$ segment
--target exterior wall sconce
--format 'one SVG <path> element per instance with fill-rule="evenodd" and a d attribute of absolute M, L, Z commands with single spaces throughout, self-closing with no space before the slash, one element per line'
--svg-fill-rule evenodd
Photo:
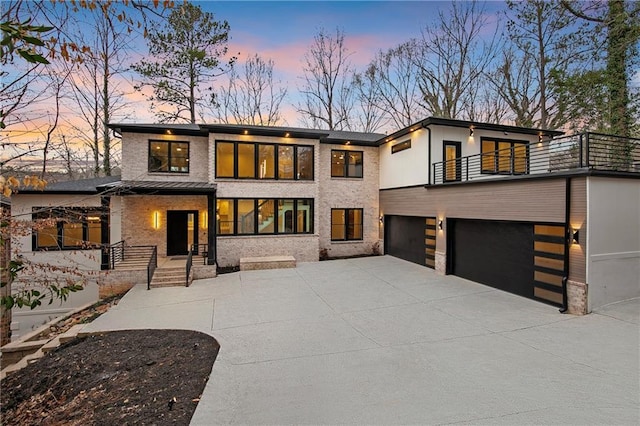
<path fill-rule="evenodd" d="M 443 221 L 441 218 L 438 223 L 438 226 L 439 230 L 443 230 Z"/>
<path fill-rule="evenodd" d="M 571 241 L 572 244 L 579 244 L 579 229 L 570 229 Z"/>
<path fill-rule="evenodd" d="M 469 136 L 472 137 L 474 136 L 474 129 L 475 128 L 471 127 L 469 129 Z"/>
<path fill-rule="evenodd" d="M 160 226 L 160 214 L 158 211 L 154 211 L 153 214 L 153 228 L 157 230 Z"/>
<path fill-rule="evenodd" d="M 383 224 L 384 220 L 384 215 L 380 215 L 379 218 L 380 224 Z"/>

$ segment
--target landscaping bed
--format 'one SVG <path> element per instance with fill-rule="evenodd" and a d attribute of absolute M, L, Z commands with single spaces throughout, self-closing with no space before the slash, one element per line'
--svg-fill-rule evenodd
<path fill-rule="evenodd" d="M 176 425 L 188 425 L 207 381 L 219 349 L 218 343 L 210 336 L 199 332 L 179 330 L 129 330 L 104 333 L 76 339 L 47 354 L 43 358 L 8 376 L 0 382 L 1 424 L 7 425 L 41 424 L 90 425 L 133 424 Z"/>

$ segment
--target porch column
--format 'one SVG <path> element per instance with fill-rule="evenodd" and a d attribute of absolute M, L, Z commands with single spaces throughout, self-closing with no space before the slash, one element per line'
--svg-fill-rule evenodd
<path fill-rule="evenodd" d="M 207 228 L 208 226 L 207 240 L 208 247 L 207 262 L 208 265 L 213 265 L 216 263 L 217 255 L 217 248 L 216 244 L 217 240 L 217 226 L 216 207 L 217 201 L 216 192 L 214 192 L 207 194 L 208 209 Z"/>

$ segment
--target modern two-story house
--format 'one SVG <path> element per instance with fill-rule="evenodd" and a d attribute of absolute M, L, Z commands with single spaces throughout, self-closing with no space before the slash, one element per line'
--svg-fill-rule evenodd
<path fill-rule="evenodd" d="M 283 254 L 304 262 L 326 258 L 385 253 L 430 267 L 443 274 L 453 274 L 560 307 L 574 313 L 586 313 L 594 307 L 640 295 L 640 141 L 593 134 L 566 137 L 560 132 L 430 117 L 389 135 L 281 127 L 204 124 L 169 125 L 115 124 L 110 127 L 122 136 L 122 176 L 48 185 L 44 192 L 25 190 L 13 197 L 13 215 L 29 219 L 53 216 L 63 219 L 55 226 L 15 239 L 26 258 L 74 263 L 88 271 L 102 270 L 95 282 L 100 290 L 147 280 L 152 260 L 189 257 L 200 276 L 210 276 L 216 267 L 237 266 L 242 258 Z M 117 275 L 113 270 L 126 251 L 137 247 L 151 250 L 141 274 Z"/>

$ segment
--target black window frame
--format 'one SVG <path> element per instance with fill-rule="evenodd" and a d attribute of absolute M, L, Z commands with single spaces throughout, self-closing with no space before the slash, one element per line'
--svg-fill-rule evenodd
<path fill-rule="evenodd" d="M 395 144 L 391 146 L 391 153 L 393 154 L 398 153 L 411 148 L 411 139 L 409 139 Z"/>
<path fill-rule="evenodd" d="M 525 140 L 516 140 L 488 137 L 482 137 L 480 143 L 480 168 L 481 174 L 496 175 L 526 175 L 530 173 L 530 142 Z M 509 163 L 509 171 L 500 171 L 500 155 L 496 155 L 499 150 L 498 148 L 500 143 L 506 143 L 510 144 Z M 515 172 L 515 162 L 514 149 L 516 145 L 523 145 L 525 148 L 525 171 L 521 172 Z M 485 169 L 484 164 L 484 159 L 485 155 L 493 155 L 493 169 Z M 494 142 L 494 150 L 485 153 L 483 150 L 484 142 Z"/>
<path fill-rule="evenodd" d="M 169 140 L 155 139 L 150 139 L 148 142 L 148 173 L 159 173 L 182 174 L 190 174 L 190 141 Z M 164 143 L 168 144 L 167 151 L 167 170 L 157 170 L 152 167 L 152 143 Z M 187 154 L 186 165 L 187 163 L 186 171 L 175 170 L 171 170 L 172 168 L 171 159 L 172 161 L 172 144 L 187 144 Z"/>
<path fill-rule="evenodd" d="M 444 140 L 443 143 L 442 159 L 443 161 L 443 182 L 452 182 L 461 181 L 462 163 L 461 158 L 462 146 L 462 142 L 458 141 Z M 455 172 L 455 179 L 448 179 L 447 172 L 447 161 L 446 155 L 447 147 L 453 147 L 456 149 Z"/>
<path fill-rule="evenodd" d="M 315 149 L 314 145 L 297 144 L 289 144 L 264 142 L 231 141 L 225 140 L 216 140 L 215 147 L 217 159 L 218 144 L 222 143 L 229 144 L 233 144 L 233 176 L 219 176 L 217 164 L 214 165 L 216 179 L 256 180 L 263 181 L 315 181 Z M 250 177 L 239 177 L 238 148 L 238 144 L 245 144 L 254 145 L 254 175 Z M 274 147 L 274 177 L 267 177 L 263 178 L 259 177 L 259 167 L 260 147 L 266 145 Z M 279 175 L 279 147 L 293 147 L 293 161 L 294 163 L 293 178 L 281 178 Z M 311 161 L 311 174 L 310 178 L 301 178 L 299 172 L 300 168 L 298 150 L 299 147 L 306 148 L 310 148 L 312 156 Z"/>
<path fill-rule="evenodd" d="M 278 198 L 262 197 L 258 198 L 250 197 L 219 197 L 217 201 L 233 201 L 233 217 L 231 221 L 232 225 L 232 233 L 228 233 L 218 234 L 218 237 L 247 236 L 258 236 L 293 235 L 310 235 L 314 234 L 314 212 L 315 206 L 314 199 L 301 197 L 295 198 Z M 256 220 L 261 199 L 263 201 L 273 201 L 276 212 L 274 223 L 274 232 L 268 233 L 264 232 L 260 232 L 258 220 Z M 252 232 L 238 233 L 237 225 L 238 221 L 238 200 L 253 200 L 253 208 L 254 220 Z M 293 232 L 278 232 L 279 221 L 277 212 L 280 200 L 293 201 L 294 210 L 293 211 Z M 310 201 L 310 212 L 309 210 L 310 225 L 308 231 L 299 231 L 298 224 L 296 219 L 299 211 L 299 201 Z M 219 227 L 218 222 L 215 227 Z"/>
<path fill-rule="evenodd" d="M 332 208 L 331 211 L 330 231 L 331 235 L 331 242 L 348 241 L 364 241 L 364 208 Z M 333 211 L 344 211 L 345 222 L 344 225 L 344 238 L 340 239 L 334 238 L 333 233 Z M 349 211 L 360 211 L 360 217 L 362 218 L 360 226 L 360 238 L 349 238 L 349 234 L 348 231 L 350 226 L 349 217 Z"/>
<path fill-rule="evenodd" d="M 331 149 L 331 155 L 330 170 L 332 178 L 345 178 L 362 179 L 364 176 L 364 151 L 351 150 L 337 149 Z M 348 161 L 345 161 L 342 174 L 336 176 L 333 171 L 333 165 L 332 160 L 335 153 L 342 153 L 345 157 L 349 154 L 357 153 L 361 155 L 362 162 L 361 173 L 358 177 L 358 175 L 353 176 L 349 174 L 349 165 Z"/>
<path fill-rule="evenodd" d="M 108 213 L 102 207 L 68 207 L 62 208 L 32 207 L 32 220 L 35 222 L 46 219 L 55 219 L 57 233 L 56 237 L 57 245 L 42 247 L 38 246 L 38 232 L 36 228 L 32 228 L 32 251 L 57 251 L 80 250 L 94 250 L 99 248 L 105 243 L 104 238 L 103 225 L 105 220 L 107 220 Z M 80 223 L 82 226 L 82 237 L 81 244 L 75 245 L 64 245 L 64 223 Z M 100 223 L 101 243 L 89 243 L 89 217 L 100 217 Z M 70 215 L 78 215 L 74 220 L 69 220 Z"/>

